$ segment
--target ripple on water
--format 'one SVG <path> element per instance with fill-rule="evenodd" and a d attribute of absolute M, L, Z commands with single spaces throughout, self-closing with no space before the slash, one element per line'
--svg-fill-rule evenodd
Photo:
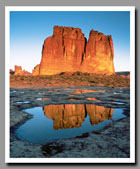
<path fill-rule="evenodd" d="M 35 100 L 51 100 L 48 98 L 38 98 Z"/>
<path fill-rule="evenodd" d="M 19 101 L 15 103 L 19 104 L 30 104 L 32 102 L 30 101 Z"/>
<path fill-rule="evenodd" d="M 126 104 L 125 103 L 121 102 L 113 102 L 113 104 L 122 105 Z"/>

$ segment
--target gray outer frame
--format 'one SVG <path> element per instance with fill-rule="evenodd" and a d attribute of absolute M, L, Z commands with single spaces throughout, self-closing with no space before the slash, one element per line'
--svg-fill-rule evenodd
<path fill-rule="evenodd" d="M 0 19 L 1 23 L 0 30 L 0 42 L 1 40 L 0 47 L 0 69 L 1 85 L 0 92 L 1 100 L 0 105 L 1 103 L 0 124 L 1 141 L 0 148 L 0 167 L 1 169 L 14 168 L 41 168 L 51 167 L 56 168 L 70 168 L 74 167 L 83 168 L 88 167 L 86 168 L 97 167 L 100 169 L 103 168 L 119 168 L 121 167 L 126 168 L 133 167 L 138 168 L 140 167 L 139 158 L 139 153 L 140 149 L 138 144 L 140 140 L 138 133 L 138 128 L 139 130 L 140 126 L 138 122 L 139 116 L 139 114 L 136 114 L 136 144 L 136 164 L 109 164 L 111 165 L 105 164 L 72 164 L 74 165 L 68 164 L 63 165 L 59 164 L 51 164 L 53 165 L 47 164 L 5 164 L 5 6 L 135 6 L 136 10 L 136 41 L 136 59 L 136 87 L 139 86 L 140 82 L 139 78 L 137 77 L 139 72 L 140 71 L 138 66 L 139 60 L 138 55 L 140 48 L 138 48 L 138 43 L 140 39 L 139 33 L 138 32 L 140 25 L 138 22 L 140 6 L 140 1 L 138 0 L 132 1 L 134 0 L 116 0 L 118 1 L 112 0 L 81 0 L 23 0 L 0 0 Z M 138 98 L 139 100 L 139 91 L 137 88 L 136 95 L 136 102 Z M 136 113 L 138 112 L 140 104 L 136 105 Z"/>

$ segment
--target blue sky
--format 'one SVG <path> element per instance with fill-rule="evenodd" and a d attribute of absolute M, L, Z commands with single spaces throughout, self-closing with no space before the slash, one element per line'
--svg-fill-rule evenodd
<path fill-rule="evenodd" d="M 59 12 L 48 11 L 50 12 L 42 11 L 37 11 L 33 12 L 25 11 L 14 11 L 10 13 L 10 68 L 14 69 L 14 65 L 21 65 L 25 69 L 31 72 L 36 65 L 40 63 L 41 58 L 42 46 L 44 41 L 47 37 L 52 36 L 53 30 L 53 25 L 64 26 L 77 27 L 82 29 L 82 31 L 88 40 L 89 34 L 91 29 L 97 30 L 107 35 L 112 35 L 114 46 L 114 59 L 115 71 L 130 71 L 130 12 L 124 11 L 119 12 L 112 11 L 114 12 L 108 11 L 103 12 L 97 11 L 99 12 L 88 11 L 83 12 L 81 11 L 73 12 L 63 11 Z"/>

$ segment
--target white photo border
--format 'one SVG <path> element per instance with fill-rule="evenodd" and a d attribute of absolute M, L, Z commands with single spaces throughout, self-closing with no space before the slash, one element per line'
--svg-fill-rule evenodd
<path fill-rule="evenodd" d="M 6 6 L 5 9 L 5 163 L 135 163 L 135 7 L 133 6 Z M 10 96 L 9 87 L 10 87 L 9 80 L 9 73 L 10 51 L 10 12 L 12 11 L 129 11 L 130 13 L 130 158 L 10 158 L 10 113 L 9 100 Z"/>

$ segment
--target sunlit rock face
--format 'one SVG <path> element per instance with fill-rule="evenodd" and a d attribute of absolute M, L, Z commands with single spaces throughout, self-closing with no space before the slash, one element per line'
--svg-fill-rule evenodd
<path fill-rule="evenodd" d="M 37 65 L 33 72 L 33 75 L 51 75 L 58 74 L 62 72 L 74 72 L 79 71 L 84 73 L 85 72 L 100 74 L 114 74 L 114 66 L 113 62 L 114 56 L 113 42 L 111 36 L 106 36 L 103 34 L 93 30 L 90 33 L 88 43 L 81 30 L 82 29 L 70 27 L 54 26 L 53 33 L 53 35 L 45 40 L 43 45 L 42 56 L 41 60 L 40 65 Z"/>
<path fill-rule="evenodd" d="M 100 33 L 97 31 L 91 30 L 89 38 L 86 46 L 86 50 L 85 59 L 84 59 L 82 71 L 85 72 L 86 72 L 87 69 L 89 73 L 104 74 L 112 74 L 115 72 L 114 67 L 113 61 L 114 59 L 114 51 L 112 38 L 111 36 L 107 36 L 102 33 Z"/>
<path fill-rule="evenodd" d="M 127 77 L 128 78 L 130 79 L 130 74 L 128 74 Z"/>
<path fill-rule="evenodd" d="M 32 72 L 33 77 L 34 76 L 39 75 L 39 72 L 40 64 L 39 64 L 35 66 Z"/>
<path fill-rule="evenodd" d="M 57 74 L 63 72 L 70 71 L 68 72 L 73 72 L 77 71 L 82 61 L 82 57 L 84 56 L 85 42 L 84 34 L 82 33 L 81 29 L 69 27 L 62 27 L 54 26 L 53 36 L 52 37 L 48 37 L 45 41 L 43 47 L 42 57 L 40 65 L 40 75 L 46 75 L 44 74 L 50 75 Z"/>
<path fill-rule="evenodd" d="M 22 69 L 22 67 L 20 66 L 15 65 L 15 71 L 14 75 L 22 75 L 23 74 Z"/>
<path fill-rule="evenodd" d="M 25 70 L 22 70 L 22 67 L 20 66 L 15 65 L 15 70 L 13 74 L 15 75 L 19 75 L 30 76 L 31 74 L 31 73 Z"/>
<path fill-rule="evenodd" d="M 30 76 L 31 74 L 31 73 L 25 70 L 23 70 L 22 73 L 22 75 L 26 76 Z"/>
<path fill-rule="evenodd" d="M 66 104 L 62 105 L 52 105 L 44 106 L 43 109 L 44 113 L 46 117 L 53 120 L 53 125 L 54 129 L 64 129 L 69 128 L 80 127 L 84 121 L 88 113 L 89 116 L 90 122 L 93 125 L 97 124 L 107 119 L 112 119 L 113 111 L 113 109 L 111 108 L 105 108 L 102 106 L 88 105 L 87 103 L 86 105 L 82 104 Z"/>

